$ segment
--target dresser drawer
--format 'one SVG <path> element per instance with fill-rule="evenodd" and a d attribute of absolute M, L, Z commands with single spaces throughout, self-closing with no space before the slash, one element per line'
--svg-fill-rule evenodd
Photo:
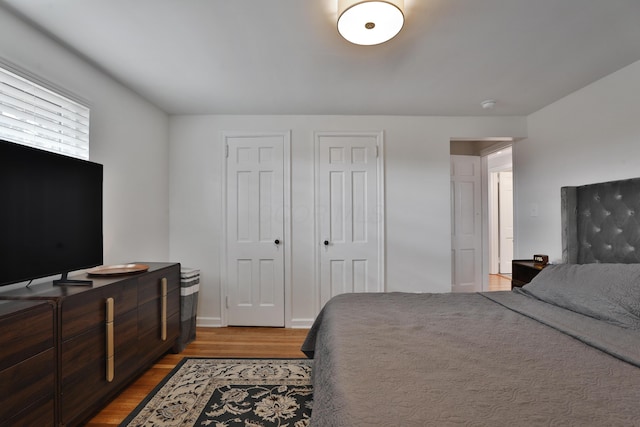
<path fill-rule="evenodd" d="M 7 314 L 0 316 L 0 365 L 0 371 L 54 346 L 54 307 L 52 303 L 43 302 L 39 303 L 24 301 L 7 301 L 2 304 L 3 311 Z M 7 310 L 10 305 L 11 310 Z"/>
<path fill-rule="evenodd" d="M 173 348 L 174 344 L 180 333 L 180 317 L 179 312 L 167 318 L 167 336 L 165 341 L 161 339 L 159 331 L 156 329 L 150 329 L 139 334 L 138 345 L 138 352 L 140 360 L 147 364 L 152 362 L 169 350 Z"/>
<path fill-rule="evenodd" d="M 106 380 L 106 335 L 104 326 L 86 332 L 62 343 L 61 376 L 60 374 L 62 399 L 61 408 L 62 420 L 66 423 L 71 422 L 77 418 L 82 419 L 85 412 L 98 402 L 102 401 L 103 397 L 121 384 L 128 382 L 136 371 L 138 366 L 137 343 L 137 311 L 131 311 L 115 319 L 114 326 L 114 374 L 112 382 Z M 101 391 L 93 394 L 93 390 Z"/>
<path fill-rule="evenodd" d="M 0 426 L 29 425 L 46 426 L 53 425 L 55 418 L 55 378 L 56 372 L 55 325 L 55 306 L 52 302 L 20 301 L 0 301 Z"/>
<path fill-rule="evenodd" d="M 2 384 L 2 394 L 5 396 L 0 399 L 0 422 L 19 413 L 27 413 L 33 401 L 39 400 L 46 402 L 53 401 L 55 388 L 55 350 L 51 348 L 12 366 L 0 372 L 0 384 Z M 53 412 L 50 412 L 51 420 L 53 420 Z"/>
<path fill-rule="evenodd" d="M 141 307 L 150 301 L 159 298 L 161 295 L 161 284 L 164 277 L 167 281 L 167 293 L 178 290 L 180 285 L 179 278 L 180 271 L 179 268 L 167 268 L 148 273 L 138 279 L 138 303 Z"/>
<path fill-rule="evenodd" d="M 136 279 L 131 279 L 122 281 L 107 287 L 97 288 L 91 291 L 69 297 L 63 300 L 61 310 L 62 340 L 66 340 L 72 337 L 104 324 L 106 312 L 106 298 L 114 298 L 114 308 L 116 317 L 122 314 L 136 309 L 137 305 L 137 296 Z"/>

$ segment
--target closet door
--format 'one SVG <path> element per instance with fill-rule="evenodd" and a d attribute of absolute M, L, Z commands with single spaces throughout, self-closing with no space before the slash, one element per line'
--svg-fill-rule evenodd
<path fill-rule="evenodd" d="M 316 210 L 320 306 L 324 305 L 330 298 L 342 293 L 359 292 L 378 292 L 384 290 L 383 277 L 383 242 L 384 218 L 381 164 L 382 133 L 318 133 L 316 137 L 317 158 L 316 163 Z"/>
<path fill-rule="evenodd" d="M 227 294 L 225 302 L 227 313 L 227 324 L 232 325 L 255 326 L 285 326 L 285 246 L 289 244 L 285 239 L 285 164 L 284 157 L 287 134 L 257 134 L 253 135 L 226 135 L 225 140 L 227 148 L 226 173 L 226 250 Z"/>

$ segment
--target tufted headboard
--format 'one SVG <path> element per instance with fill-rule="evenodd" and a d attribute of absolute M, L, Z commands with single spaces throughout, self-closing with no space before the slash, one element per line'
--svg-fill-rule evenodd
<path fill-rule="evenodd" d="M 640 178 L 631 179 L 571 187 L 561 187 L 562 211 L 562 230 L 563 262 L 583 264 L 590 263 L 640 263 Z"/>

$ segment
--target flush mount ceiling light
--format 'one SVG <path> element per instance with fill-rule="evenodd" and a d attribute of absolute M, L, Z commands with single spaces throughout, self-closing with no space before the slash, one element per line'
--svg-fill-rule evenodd
<path fill-rule="evenodd" d="M 338 0 L 338 31 L 344 38 L 352 43 L 362 45 L 374 45 L 383 43 L 389 40 L 399 33 L 404 23 L 404 0 Z"/>

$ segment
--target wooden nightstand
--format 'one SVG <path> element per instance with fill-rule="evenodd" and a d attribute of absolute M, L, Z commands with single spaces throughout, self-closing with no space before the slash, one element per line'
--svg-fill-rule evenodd
<path fill-rule="evenodd" d="M 512 260 L 512 276 L 511 287 L 521 287 L 530 282 L 545 266 L 537 264 L 532 260 Z"/>

